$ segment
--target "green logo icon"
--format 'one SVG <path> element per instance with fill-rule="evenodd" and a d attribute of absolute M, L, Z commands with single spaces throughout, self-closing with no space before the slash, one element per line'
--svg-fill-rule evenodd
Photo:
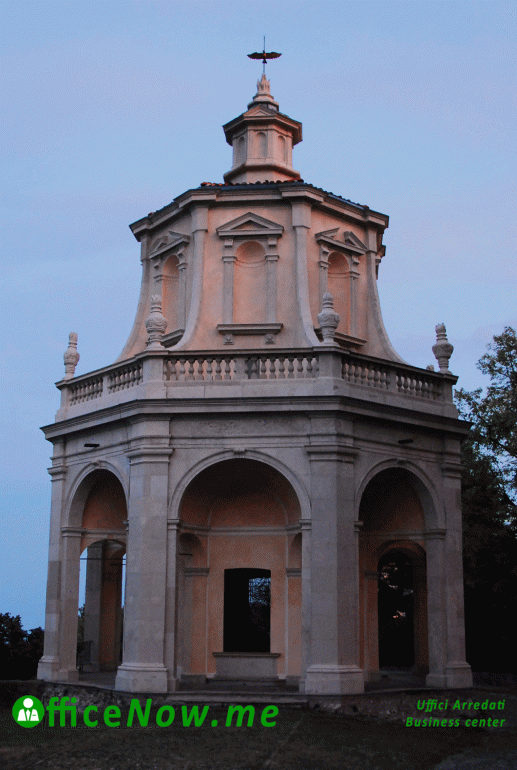
<path fill-rule="evenodd" d="M 12 709 L 12 714 L 15 721 L 18 725 L 27 728 L 31 728 L 37 726 L 42 720 L 44 716 L 45 710 L 44 706 L 40 700 L 33 696 L 23 696 L 16 701 Z"/>

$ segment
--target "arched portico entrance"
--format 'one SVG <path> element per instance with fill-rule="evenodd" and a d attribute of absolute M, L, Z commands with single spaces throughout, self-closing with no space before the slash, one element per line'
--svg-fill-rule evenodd
<path fill-rule="evenodd" d="M 114 671 L 121 662 L 122 649 L 123 608 L 122 604 L 125 545 L 117 541 L 104 538 L 91 544 L 81 554 L 81 561 L 86 573 L 83 620 L 83 638 L 78 657 L 81 672 Z"/>
<path fill-rule="evenodd" d="M 296 678 L 301 674 L 300 626 L 301 618 L 301 569 L 300 504 L 292 485 L 280 472 L 263 462 L 239 458 L 220 461 L 200 472 L 190 483 L 182 497 L 179 509 L 180 531 L 178 546 L 178 672 L 183 681 L 191 682 L 215 676 L 230 678 L 273 676 Z"/>
<path fill-rule="evenodd" d="M 122 560 L 125 550 L 127 509 L 126 498 L 121 482 L 114 473 L 106 469 L 95 469 L 85 475 L 71 491 L 68 510 L 56 544 L 56 555 L 61 569 L 50 569 L 47 588 L 47 611 L 44 655 L 40 662 L 38 677 L 73 681 L 77 679 L 78 606 L 81 554 L 89 556 L 90 570 L 86 569 L 85 616 L 85 633 L 90 651 L 87 667 L 91 670 L 115 670 L 120 658 L 122 575 Z M 83 653 L 80 665 L 86 660 Z M 56 610 L 55 617 L 49 607 Z"/>
<path fill-rule="evenodd" d="M 423 674 L 429 672 L 425 533 L 426 529 L 424 507 L 414 476 L 409 471 L 399 468 L 389 468 L 381 471 L 370 480 L 363 493 L 360 505 L 360 519 L 363 523 L 359 542 L 360 564 L 360 591 L 362 663 L 367 679 L 378 678 L 381 668 L 411 669 L 414 673 Z"/>

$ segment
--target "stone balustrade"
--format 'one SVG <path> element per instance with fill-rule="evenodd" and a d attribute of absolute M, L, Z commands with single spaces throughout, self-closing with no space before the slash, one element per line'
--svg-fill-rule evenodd
<path fill-rule="evenodd" d="M 195 353 L 163 351 L 141 354 L 131 361 L 111 366 L 99 371 L 62 381 L 58 385 L 62 393 L 62 406 L 73 406 L 93 400 L 104 400 L 119 393 L 118 401 L 144 397 L 136 395 L 135 388 L 146 383 L 146 358 L 162 359 L 163 368 L 162 382 L 171 396 L 175 387 L 196 384 L 237 384 L 252 380 L 274 382 L 293 380 L 314 381 L 325 376 L 343 380 L 357 397 L 368 389 L 408 398 L 435 402 L 452 403 L 452 385 L 457 381 L 454 376 L 335 349 L 329 350 L 315 348 L 267 351 L 199 352 Z M 119 391 L 133 391 L 125 397 Z"/>

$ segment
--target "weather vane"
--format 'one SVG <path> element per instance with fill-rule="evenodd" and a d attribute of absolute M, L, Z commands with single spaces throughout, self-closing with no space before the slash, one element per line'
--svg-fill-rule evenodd
<path fill-rule="evenodd" d="M 268 59 L 274 59 L 280 57 L 282 54 L 274 52 L 265 52 L 265 37 L 264 35 L 263 44 L 263 53 L 255 52 L 251 54 L 248 54 L 248 57 L 252 59 L 258 59 L 262 60 L 263 64 L 263 74 L 265 74 L 265 66 Z"/>

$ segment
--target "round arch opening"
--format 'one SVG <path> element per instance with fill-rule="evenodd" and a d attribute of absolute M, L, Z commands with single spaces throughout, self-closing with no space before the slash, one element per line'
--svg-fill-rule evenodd
<path fill-rule="evenodd" d="M 427 590 L 425 538 L 428 498 L 421 491 L 421 482 L 408 470 L 401 468 L 386 468 L 375 475 L 366 486 L 361 498 L 359 515 L 362 525 L 359 540 L 360 570 L 360 602 L 362 637 L 361 641 L 362 661 L 367 679 L 377 679 L 383 669 L 409 670 L 418 675 L 428 672 L 428 647 Z"/>
<path fill-rule="evenodd" d="M 222 676 L 226 678 L 240 678 L 245 659 L 248 676 L 299 676 L 301 667 L 300 638 L 301 614 L 301 579 L 299 522 L 301 515 L 301 506 L 293 486 L 276 468 L 254 459 L 235 458 L 218 462 L 201 471 L 186 488 L 179 505 L 180 530 L 178 571 L 179 663 L 182 678 Z"/>

